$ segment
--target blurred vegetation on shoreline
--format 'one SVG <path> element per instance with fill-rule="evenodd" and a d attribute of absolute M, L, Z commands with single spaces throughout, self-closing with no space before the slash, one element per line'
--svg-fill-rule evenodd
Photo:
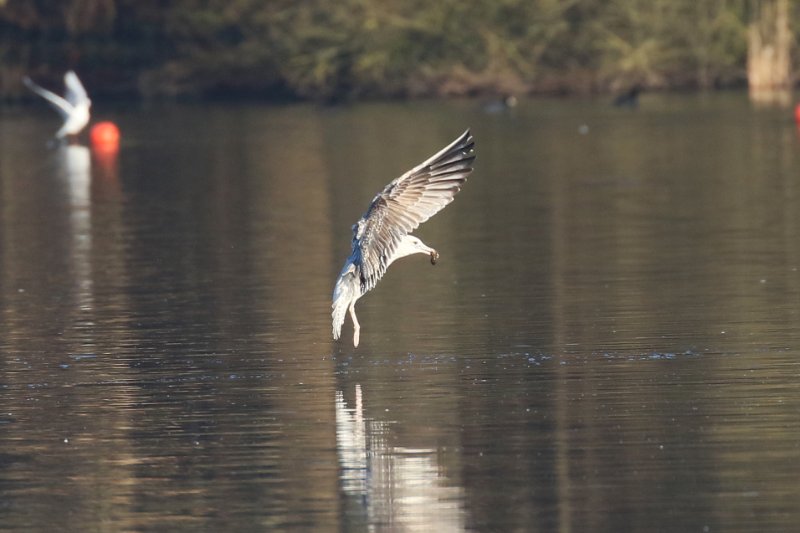
<path fill-rule="evenodd" d="M 753 0 L 489 0 L 470 2 L 459 0 L 269 0 L 0 0 L 0 98 L 15 99 L 25 95 L 19 79 L 28 74 L 45 82 L 58 83 L 65 70 L 75 68 L 96 97 L 140 98 L 169 97 L 339 100 L 357 98 L 500 94 L 562 94 L 619 91 L 632 86 L 661 89 L 737 87 L 746 85 L 747 23 Z M 791 29 L 795 36 L 800 32 L 800 2 L 792 2 Z M 792 52 L 797 66 L 798 44 L 795 38 Z"/>

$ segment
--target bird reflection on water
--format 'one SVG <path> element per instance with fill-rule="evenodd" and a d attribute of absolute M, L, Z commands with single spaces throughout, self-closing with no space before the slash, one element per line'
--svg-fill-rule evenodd
<path fill-rule="evenodd" d="M 465 522 L 462 487 L 452 485 L 442 474 L 438 450 L 430 448 L 406 448 L 392 445 L 391 423 L 368 418 L 364 413 L 364 396 L 360 385 L 356 384 L 354 406 L 348 406 L 342 390 L 335 393 L 335 407 L 337 448 L 341 470 L 341 483 L 344 493 L 354 501 L 356 510 L 370 524 L 397 524 L 401 530 L 418 531 L 464 531 Z"/>
<path fill-rule="evenodd" d="M 90 150 L 84 146 L 71 144 L 59 146 L 55 151 L 58 176 L 67 188 L 70 208 L 69 217 L 69 226 L 71 238 L 71 255 L 72 271 L 75 277 L 75 289 L 80 309 L 89 310 L 93 308 L 92 286 L 93 282 L 91 263 L 92 240 L 91 193 L 91 173 L 92 167 Z"/>

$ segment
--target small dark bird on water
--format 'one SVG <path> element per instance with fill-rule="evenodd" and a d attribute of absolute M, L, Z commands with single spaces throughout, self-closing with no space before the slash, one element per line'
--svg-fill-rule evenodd
<path fill-rule="evenodd" d="M 616 107 L 621 107 L 634 108 L 638 106 L 638 100 L 639 96 L 642 91 L 642 87 L 638 84 L 633 86 L 623 93 L 617 96 L 613 101 L 613 105 Z"/>
<path fill-rule="evenodd" d="M 489 114 L 496 114 L 506 112 L 516 107 L 518 103 L 517 98 L 513 95 L 506 94 L 500 98 L 494 99 L 483 104 L 483 111 Z"/>
<path fill-rule="evenodd" d="M 349 310 L 354 326 L 353 344 L 357 347 L 359 343 L 360 328 L 354 308 L 356 301 L 374 287 L 385 273 L 391 263 L 400 258 L 417 253 L 429 255 L 431 264 L 435 264 L 439 256 L 438 252 L 410 233 L 451 202 L 472 171 L 474 140 L 468 129 L 449 145 L 422 163 L 391 182 L 375 196 L 367 211 L 353 227 L 352 250 L 336 282 L 333 294 L 332 313 L 333 339 L 339 339 L 346 314 Z"/>

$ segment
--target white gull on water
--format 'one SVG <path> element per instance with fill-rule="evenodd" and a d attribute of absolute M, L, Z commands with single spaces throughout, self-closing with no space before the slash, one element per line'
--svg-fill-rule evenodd
<path fill-rule="evenodd" d="M 64 123 L 54 136 L 60 140 L 68 136 L 75 136 L 89 123 L 91 102 L 86 91 L 76 74 L 70 70 L 64 75 L 65 94 L 63 98 L 50 91 L 39 86 L 26 76 L 23 81 L 27 87 L 50 103 L 60 115 Z"/>
<path fill-rule="evenodd" d="M 384 274 L 391 263 L 400 258 L 417 253 L 428 254 L 433 265 L 438 258 L 438 253 L 410 233 L 451 202 L 472 170 L 474 141 L 469 129 L 449 145 L 422 163 L 391 182 L 375 196 L 367 211 L 353 227 L 352 250 L 336 282 L 333 294 L 332 313 L 333 338 L 338 340 L 348 310 L 354 325 L 353 346 L 359 345 L 360 329 L 354 307 L 357 300 L 374 287 Z"/>

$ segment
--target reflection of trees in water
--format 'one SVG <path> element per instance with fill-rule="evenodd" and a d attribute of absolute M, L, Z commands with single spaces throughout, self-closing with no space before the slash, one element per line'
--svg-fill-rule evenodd
<path fill-rule="evenodd" d="M 361 386 L 356 383 L 354 406 L 349 408 L 342 391 L 337 391 L 335 397 L 337 447 L 341 472 L 341 487 L 348 499 L 347 514 L 345 520 L 350 521 L 359 518 L 365 521 L 370 531 L 390 526 L 398 531 L 460 531 L 464 530 L 463 488 L 449 485 L 438 459 L 438 450 L 429 448 L 410 448 L 392 445 L 392 422 L 372 419 L 364 415 L 364 401 Z"/>
<path fill-rule="evenodd" d="M 3 409 L 14 421 L 0 434 L 0 448 L 14 451 L 16 473 L 5 480 L 24 479 L 24 496 L 13 490 L 6 493 L 12 508 L 18 505 L 22 512 L 7 517 L 6 525 L 28 529 L 52 529 L 56 519 L 60 527 L 72 530 L 92 529 L 87 524 L 113 520 L 130 502 L 119 488 L 130 475 L 131 451 L 125 439 L 118 438 L 128 426 L 129 388 L 121 383 L 110 390 L 95 385 L 111 381 L 119 367 L 112 358 L 121 340 L 109 326 L 125 297 L 113 289 L 125 269 L 116 237 L 119 225 L 118 211 L 120 200 L 115 174 L 97 182 L 88 147 L 67 144 L 48 152 L 38 143 L 27 140 L 13 150 L 12 171 L 4 175 L 2 255 L 0 266 L 0 285 L 6 290 L 0 303 L 4 384 Z M 27 156 L 36 160 L 22 163 Z M 106 500 L 98 497 L 114 493 Z"/>
<path fill-rule="evenodd" d="M 761 473 L 781 471 L 780 458 L 795 439 L 797 424 L 785 424 L 787 409 L 771 408 L 772 420 L 744 422 L 753 404 L 744 395 L 772 404 L 776 388 L 785 390 L 786 376 L 776 364 L 774 346 L 797 347 L 795 298 L 800 289 L 796 274 L 800 224 L 797 207 L 797 141 L 789 124 L 765 112 L 752 113 L 734 100 L 721 99 L 710 102 L 684 101 L 653 129 L 652 117 L 600 119 L 584 142 L 550 134 L 560 126 L 537 115 L 543 135 L 530 134 L 525 140 L 527 150 L 516 154 L 517 142 L 506 130 L 495 141 L 506 146 L 506 159 L 528 158 L 536 176 L 512 184 L 538 191 L 509 200 L 507 192 L 486 191 L 486 203 L 504 198 L 493 233 L 506 228 L 522 237 L 513 241 L 515 267 L 503 262 L 481 266 L 497 270 L 491 290 L 506 297 L 510 318 L 488 297 L 489 317 L 498 331 L 554 354 L 557 366 L 546 365 L 525 378 L 502 370 L 503 359 L 487 357 L 483 370 L 506 384 L 481 396 L 462 390 L 463 412 L 481 413 L 519 441 L 498 440 L 485 426 L 465 424 L 463 465 L 469 517 L 488 529 L 507 530 L 535 523 L 548 530 L 575 531 L 650 529 L 654 518 L 676 508 L 721 506 L 720 487 L 755 486 L 786 504 L 788 476 L 775 476 L 776 486 L 767 487 Z M 748 512 L 760 513 L 772 504 L 754 498 L 742 511 L 725 511 L 735 529 Z M 747 451 L 742 443 L 764 440 L 775 455 Z M 472 453 L 477 448 L 497 457 L 520 457 L 511 464 L 488 461 Z M 500 176 L 504 168 L 484 159 L 479 174 Z M 681 487 L 704 487 L 706 498 L 683 497 Z M 686 512 L 672 528 L 709 518 Z M 503 323 L 518 315 L 529 316 L 529 325 Z M 738 383 L 740 378 L 757 374 L 764 383 Z M 499 495 L 504 488 L 518 499 L 515 506 Z M 655 512 L 643 512 L 640 503 L 645 501 Z M 727 358 L 708 354 L 718 352 L 739 356 Z M 522 406 L 538 414 L 529 418 Z M 737 475 L 753 476 L 745 483 Z"/>
<path fill-rule="evenodd" d="M 128 214 L 140 233 L 131 244 L 131 263 L 142 266 L 131 276 L 132 312 L 147 328 L 131 328 L 140 347 L 134 373 L 139 376 L 141 401 L 155 404 L 149 419 L 137 422 L 136 447 L 142 457 L 157 455 L 165 434 L 177 435 L 167 443 L 166 457 L 175 456 L 181 464 L 163 464 L 164 477 L 153 483 L 164 490 L 181 487 L 181 503 L 161 498 L 151 484 L 136 484 L 138 504 L 150 512 L 176 519 L 189 508 L 198 525 L 221 531 L 246 530 L 259 520 L 268 528 L 298 522 L 310 528 L 335 522 L 337 477 L 329 362 L 315 342 L 329 337 L 328 301 L 332 282 L 328 275 L 327 188 L 320 129 L 313 114 L 274 108 L 223 109 L 201 114 L 189 112 L 178 121 L 188 126 L 191 142 L 169 144 L 174 153 L 152 144 L 144 146 L 136 159 L 140 163 L 163 157 L 163 176 L 138 176 L 140 182 L 132 184 L 135 201 Z M 146 476 L 146 464 L 136 470 Z"/>
<path fill-rule="evenodd" d="M 356 120 L 362 109 L 318 115 L 308 109 L 201 114 L 188 136 L 206 124 L 221 134 L 216 143 L 175 145 L 176 154 L 145 142 L 131 148 L 121 186 L 98 178 L 93 164 L 91 184 L 60 180 L 59 172 L 80 174 L 80 158 L 31 177 L 15 173 L 38 162 L 4 150 L 0 227 L 4 388 L 0 392 L 14 419 L 1 427 L 0 445 L 13 452 L 8 484 L 32 489 L 8 499 L 10 513 L 47 524 L 55 508 L 71 528 L 128 518 L 129 529 L 146 529 L 156 523 L 228 530 L 286 525 L 290 517 L 303 516 L 307 526 L 356 523 L 439 530 L 644 530 L 680 506 L 714 510 L 727 525 L 791 508 L 796 483 L 796 390 L 785 357 L 769 350 L 796 346 L 798 277 L 797 140 L 789 127 L 777 133 L 775 116 L 729 113 L 709 128 L 681 112 L 598 119 L 580 141 L 558 133 L 559 112 L 537 116 L 532 130 L 520 121 L 507 129 L 486 124 L 479 140 L 479 169 L 455 204 L 423 228 L 425 240 L 453 250 L 435 269 L 423 262 L 400 265 L 364 305 L 372 307 L 370 332 L 382 351 L 362 350 L 333 372 L 329 358 L 329 291 L 349 245 L 349 227 L 392 169 L 406 170 L 409 146 L 381 159 L 377 123 L 399 125 L 387 134 L 393 144 L 410 143 L 416 155 L 451 134 L 450 124 L 406 135 L 429 114 L 381 108 L 380 120 Z M 766 348 L 753 357 L 681 356 L 661 361 L 624 360 L 644 349 L 718 341 L 722 347 Z M 401 347 L 387 347 L 386 336 L 437 351 L 408 357 Z M 538 366 L 502 352 L 546 351 Z M 37 482 L 58 480 L 60 504 Z M 696 525 L 697 513 L 676 517 L 674 529 Z M 715 151 L 694 146 L 697 138 L 713 139 Z M 370 398 L 347 381 L 357 374 Z M 433 278 L 433 294 L 414 294 Z M 248 143 L 238 143 L 237 131 L 249 131 Z M 530 176 L 513 176 L 520 169 L 536 168 Z"/>
<path fill-rule="evenodd" d="M 297 218 L 324 229 L 327 219 L 326 176 L 312 116 L 285 119 L 292 136 L 274 115 L 212 112 L 188 133 L 214 130 L 214 143 L 193 136 L 192 142 L 162 143 L 158 135 L 172 136 L 158 128 L 150 140 L 130 145 L 122 168 L 96 153 L 91 176 L 87 149 L 73 146 L 53 153 L 55 163 L 34 176 L 3 175 L 2 287 L 20 288 L 19 292 L 3 291 L 3 355 L 19 360 L 19 371 L 9 373 L 8 411 L 20 420 L 1 435 L 12 440 L 24 464 L 35 451 L 33 467 L 19 469 L 33 482 L 51 482 L 50 472 L 63 473 L 63 487 L 80 500 L 69 505 L 69 529 L 86 530 L 88 525 L 111 521 L 126 529 L 146 528 L 156 516 L 160 524 L 203 524 L 220 531 L 240 531 L 262 518 L 264 524 L 281 524 L 300 516 L 305 524 L 335 523 L 337 475 L 329 363 L 313 343 L 330 335 L 327 308 L 331 282 L 328 257 L 306 260 L 309 249 L 325 255 L 331 250 L 327 231 L 296 232 Z M 35 513 L 51 493 L 44 490 L 25 504 L 46 525 L 53 513 Z M 325 321 L 309 317 L 310 301 L 325 301 L 318 311 Z M 258 131 L 256 142 L 243 142 L 240 133 Z M 12 168 L 37 168 L 34 160 Z"/>

